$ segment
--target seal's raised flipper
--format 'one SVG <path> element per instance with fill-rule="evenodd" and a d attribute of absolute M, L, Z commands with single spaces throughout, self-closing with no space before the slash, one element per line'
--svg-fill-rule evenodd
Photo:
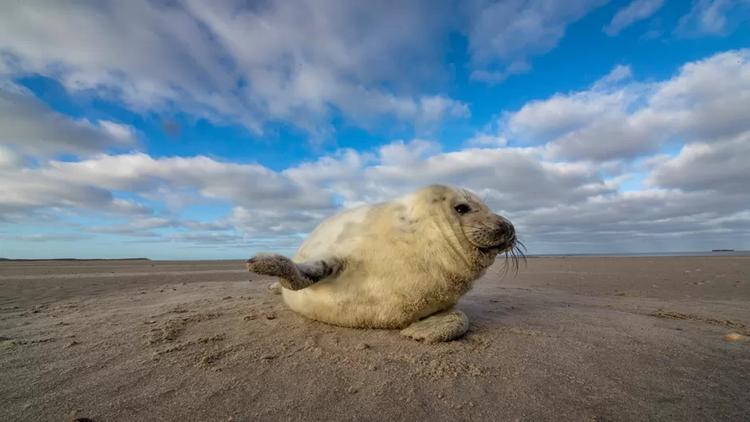
<path fill-rule="evenodd" d="M 307 287 L 325 278 L 329 277 L 338 273 L 342 267 L 340 259 L 332 258 L 316 260 L 300 263 L 295 263 L 290 259 L 284 256 L 276 254 L 259 254 L 247 260 L 247 267 L 250 272 L 265 275 L 279 277 L 281 285 L 285 288 L 291 290 L 299 290 Z"/>
<path fill-rule="evenodd" d="M 419 341 L 423 341 L 427 343 L 434 343 L 453 340 L 459 338 L 467 332 L 469 327 L 469 321 L 466 315 L 462 312 L 458 310 L 450 310 L 437 313 L 412 324 L 399 332 L 403 335 Z"/>

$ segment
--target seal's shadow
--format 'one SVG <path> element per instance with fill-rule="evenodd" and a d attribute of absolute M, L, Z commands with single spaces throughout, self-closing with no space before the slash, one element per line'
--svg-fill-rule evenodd
<path fill-rule="evenodd" d="M 545 325 L 554 324 L 553 315 L 557 314 L 559 310 L 571 306 L 571 302 L 557 295 L 551 296 L 543 292 L 525 288 L 494 288 L 492 292 L 483 291 L 473 292 L 462 298 L 456 306 L 466 314 L 470 322 L 469 334 L 479 335 L 516 328 L 527 329 L 537 325 L 538 321 L 544 321 Z"/>

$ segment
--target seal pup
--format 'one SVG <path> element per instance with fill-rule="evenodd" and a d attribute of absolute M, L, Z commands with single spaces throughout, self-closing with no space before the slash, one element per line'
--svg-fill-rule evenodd
<path fill-rule="evenodd" d="M 347 210 L 326 219 L 307 237 L 292 259 L 276 254 L 259 254 L 246 261 L 249 272 L 279 277 L 283 299 L 291 309 L 309 318 L 335 325 L 362 328 L 400 328 L 403 335 L 425 342 L 449 341 L 465 334 L 468 329 L 468 319 L 464 313 L 452 308 L 501 253 L 510 255 L 517 266 L 520 250 L 514 227 L 509 220 L 492 212 L 476 195 L 466 190 L 442 185 L 431 185 L 392 201 Z"/>

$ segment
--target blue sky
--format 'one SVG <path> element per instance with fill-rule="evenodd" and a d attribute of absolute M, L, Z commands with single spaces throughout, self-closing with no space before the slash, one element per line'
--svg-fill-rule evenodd
<path fill-rule="evenodd" d="M 745 186 L 750 177 L 750 51 L 750 2 L 743 0 L 528 1 L 404 2 L 262 1 L 137 1 L 127 2 L 14 2 L 0 18 L 0 215 L 0 256 L 17 258 L 146 256 L 159 259 L 243 258 L 260 251 L 290 253 L 319 221 L 341 209 L 392 198 L 429 183 L 447 183 L 472 189 L 514 222 L 531 253 L 660 252 L 750 248 L 750 197 Z"/>

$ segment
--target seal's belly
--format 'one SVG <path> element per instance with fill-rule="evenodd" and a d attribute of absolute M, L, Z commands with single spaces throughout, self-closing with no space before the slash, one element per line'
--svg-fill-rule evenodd
<path fill-rule="evenodd" d="M 468 288 L 459 287 L 435 280 L 387 280 L 375 277 L 364 278 L 344 273 L 338 277 L 298 291 L 282 290 L 284 300 L 291 309 L 309 318 L 331 324 L 352 327 L 383 328 L 399 328 L 404 327 L 417 320 L 452 306 Z"/>

